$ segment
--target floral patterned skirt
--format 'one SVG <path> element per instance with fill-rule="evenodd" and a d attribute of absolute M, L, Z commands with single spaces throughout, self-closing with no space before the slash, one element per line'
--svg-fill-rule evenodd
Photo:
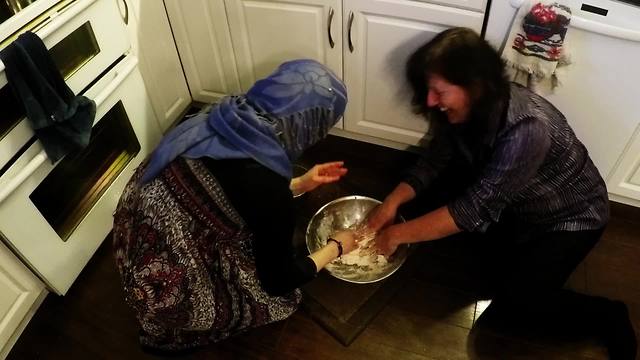
<path fill-rule="evenodd" d="M 121 276 L 127 303 L 134 309 L 141 326 L 141 342 L 143 346 L 163 350 L 185 350 L 221 340 L 241 331 L 286 318 L 296 310 L 301 298 L 299 290 L 282 297 L 269 296 L 261 287 L 257 276 L 251 242 L 252 235 L 234 208 L 228 201 L 216 180 L 200 161 L 179 158 L 175 160 L 154 180 L 140 187 L 139 180 L 144 170 L 144 165 L 138 169 L 126 187 L 114 215 L 113 239 L 117 266 Z"/>

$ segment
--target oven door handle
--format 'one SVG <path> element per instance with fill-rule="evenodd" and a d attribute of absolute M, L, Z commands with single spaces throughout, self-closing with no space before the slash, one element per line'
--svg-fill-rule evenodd
<path fill-rule="evenodd" d="M 37 170 L 44 161 L 48 159 L 44 149 L 42 150 L 14 177 L 0 190 L 0 204 L 18 187 L 29 177 Z"/>
<path fill-rule="evenodd" d="M 131 56 L 128 60 L 127 64 L 120 69 L 115 73 L 113 78 L 93 99 L 96 105 L 96 108 L 99 108 L 102 104 L 118 87 L 128 76 L 131 73 L 138 63 L 137 57 Z"/>

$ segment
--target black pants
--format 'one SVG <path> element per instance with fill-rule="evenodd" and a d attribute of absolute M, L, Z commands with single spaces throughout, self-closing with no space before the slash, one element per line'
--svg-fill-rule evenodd
<path fill-rule="evenodd" d="M 636 337 L 624 303 L 597 296 L 585 295 L 563 287 L 567 279 L 598 241 L 604 229 L 581 231 L 536 232 L 524 233 L 510 226 L 504 227 L 497 226 L 495 231 L 489 231 L 477 244 L 484 249 L 478 251 L 478 255 L 486 261 L 489 276 L 499 279 L 492 302 L 476 323 L 476 327 L 486 327 L 514 332 L 523 331 L 529 334 L 575 339 L 588 336 L 600 339 L 607 348 L 611 359 L 632 360 L 636 357 L 637 346 Z"/>
<path fill-rule="evenodd" d="M 480 318 L 477 324 L 495 325 L 510 330 L 524 329 L 556 337 L 560 335 L 593 336 L 600 338 L 607 347 L 612 359 L 635 359 L 637 345 L 634 330 L 629 320 L 626 307 L 623 303 L 602 297 L 583 294 L 564 288 L 567 279 L 600 239 L 604 228 L 594 230 L 545 232 L 529 229 L 505 214 L 499 223 L 491 226 L 485 234 L 470 234 L 471 240 L 465 243 L 473 247 L 474 266 L 491 286 L 492 302 Z M 442 177 L 422 195 L 400 211 L 409 218 L 416 217 L 443 205 L 456 196 L 468 185 L 463 182 L 467 177 L 449 172 L 449 176 Z"/>
<path fill-rule="evenodd" d="M 607 299 L 578 293 L 563 287 L 570 275 L 583 260 L 599 239 L 604 229 L 582 231 L 526 232 L 519 231 L 511 226 L 503 226 L 499 224 L 477 239 L 478 267 L 488 271 L 481 271 L 484 275 L 492 278 L 495 292 L 491 306 L 485 311 L 487 317 L 492 317 L 498 322 L 513 326 L 542 327 L 563 333 L 579 331 L 588 334 L 597 335 L 598 329 L 604 325 L 607 317 L 610 313 L 611 301 Z M 518 320 L 510 325 L 511 320 Z"/>

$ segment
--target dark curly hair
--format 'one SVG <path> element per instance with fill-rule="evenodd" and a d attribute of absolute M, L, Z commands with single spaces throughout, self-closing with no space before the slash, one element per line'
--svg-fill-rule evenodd
<path fill-rule="evenodd" d="M 508 96 L 509 88 L 509 81 L 506 76 L 505 64 L 496 50 L 474 31 L 467 28 L 451 28 L 440 33 L 431 40 L 416 50 L 409 58 L 406 68 L 406 75 L 413 91 L 412 103 L 415 112 L 427 116 L 430 110 L 426 102 L 428 91 L 428 79 L 430 75 L 437 74 L 452 84 L 463 87 L 469 93 L 471 100 L 471 116 L 483 114 L 487 114 L 494 105 Z"/>

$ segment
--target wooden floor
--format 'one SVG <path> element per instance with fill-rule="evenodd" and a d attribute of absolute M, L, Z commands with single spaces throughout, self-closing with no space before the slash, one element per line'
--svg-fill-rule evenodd
<path fill-rule="evenodd" d="M 183 358 L 192 359 L 471 359 L 606 359 L 606 352 L 596 341 L 588 339 L 571 342 L 563 342 L 541 336 L 525 336 L 506 333 L 486 333 L 481 336 L 472 330 L 475 321 L 490 302 L 479 297 L 471 275 L 474 270 L 467 260 L 472 256 L 462 242 L 441 240 L 420 248 L 418 253 L 425 258 L 423 264 L 361 335 L 348 347 L 343 347 L 301 310 L 288 319 L 238 336 Z M 111 241 L 107 239 L 65 297 L 48 296 L 10 353 L 9 359 L 153 359 L 158 358 L 142 352 L 138 346 L 136 320 L 124 303 L 112 254 Z M 585 292 L 624 300 L 628 304 L 637 333 L 640 326 L 640 225 L 637 209 L 616 205 L 613 218 L 602 240 L 573 274 L 567 286 Z M 344 159 L 351 170 L 344 183 L 355 192 L 380 198 L 395 185 L 401 169 L 415 159 L 412 155 L 335 137 L 330 138 L 307 155 L 307 161 L 322 161 Z"/>

